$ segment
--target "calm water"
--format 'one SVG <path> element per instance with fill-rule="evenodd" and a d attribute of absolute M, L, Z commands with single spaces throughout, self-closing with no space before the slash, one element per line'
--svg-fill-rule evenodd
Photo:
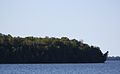
<path fill-rule="evenodd" d="M 120 74 L 120 61 L 107 61 L 106 63 L 102 64 L 103 63 L 95 64 L 0 64 L 0 74 Z"/>

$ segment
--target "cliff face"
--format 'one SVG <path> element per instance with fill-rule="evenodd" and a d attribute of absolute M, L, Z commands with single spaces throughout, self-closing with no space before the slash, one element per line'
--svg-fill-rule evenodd
<path fill-rule="evenodd" d="M 70 39 L 66 37 L 58 38 L 50 37 L 52 38 L 47 37 L 43 38 L 33 37 L 27 37 L 23 38 L 19 37 L 13 37 L 10 35 L 8 35 L 0 34 L 0 63 L 101 63 L 105 61 L 107 57 L 108 53 L 108 52 L 104 54 L 101 51 L 99 47 L 89 46 L 89 45 L 75 39 L 70 40 Z"/>

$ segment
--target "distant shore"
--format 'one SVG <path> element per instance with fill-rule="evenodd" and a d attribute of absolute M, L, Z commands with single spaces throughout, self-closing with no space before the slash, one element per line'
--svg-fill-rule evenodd
<path fill-rule="evenodd" d="M 111 56 L 113 57 L 110 56 L 106 59 L 109 60 L 120 60 L 120 56 L 115 56 L 117 57 Z"/>

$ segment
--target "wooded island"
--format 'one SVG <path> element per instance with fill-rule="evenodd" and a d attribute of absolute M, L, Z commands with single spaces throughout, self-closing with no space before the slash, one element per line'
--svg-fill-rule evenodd
<path fill-rule="evenodd" d="M 99 47 L 91 46 L 75 39 L 70 39 L 66 37 L 59 38 L 51 37 L 52 38 L 47 37 L 43 38 L 39 37 L 12 37 L 10 34 L 6 35 L 0 33 L 0 63 L 101 63 L 105 62 L 108 54 L 108 50 L 104 55 L 101 51 Z"/>

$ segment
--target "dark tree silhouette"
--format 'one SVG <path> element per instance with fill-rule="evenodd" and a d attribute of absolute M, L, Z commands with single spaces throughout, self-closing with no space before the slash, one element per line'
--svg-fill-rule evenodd
<path fill-rule="evenodd" d="M 80 62 L 85 63 L 104 62 L 106 60 L 108 53 L 108 52 L 104 54 L 101 51 L 99 47 L 89 46 L 89 45 L 75 39 L 70 40 L 70 39 L 66 37 L 58 38 L 50 37 L 52 38 L 47 37 L 43 38 L 33 37 L 24 37 L 26 38 L 18 37 L 13 37 L 10 35 L 5 35 L 0 33 L 0 63 L 82 63 Z"/>

